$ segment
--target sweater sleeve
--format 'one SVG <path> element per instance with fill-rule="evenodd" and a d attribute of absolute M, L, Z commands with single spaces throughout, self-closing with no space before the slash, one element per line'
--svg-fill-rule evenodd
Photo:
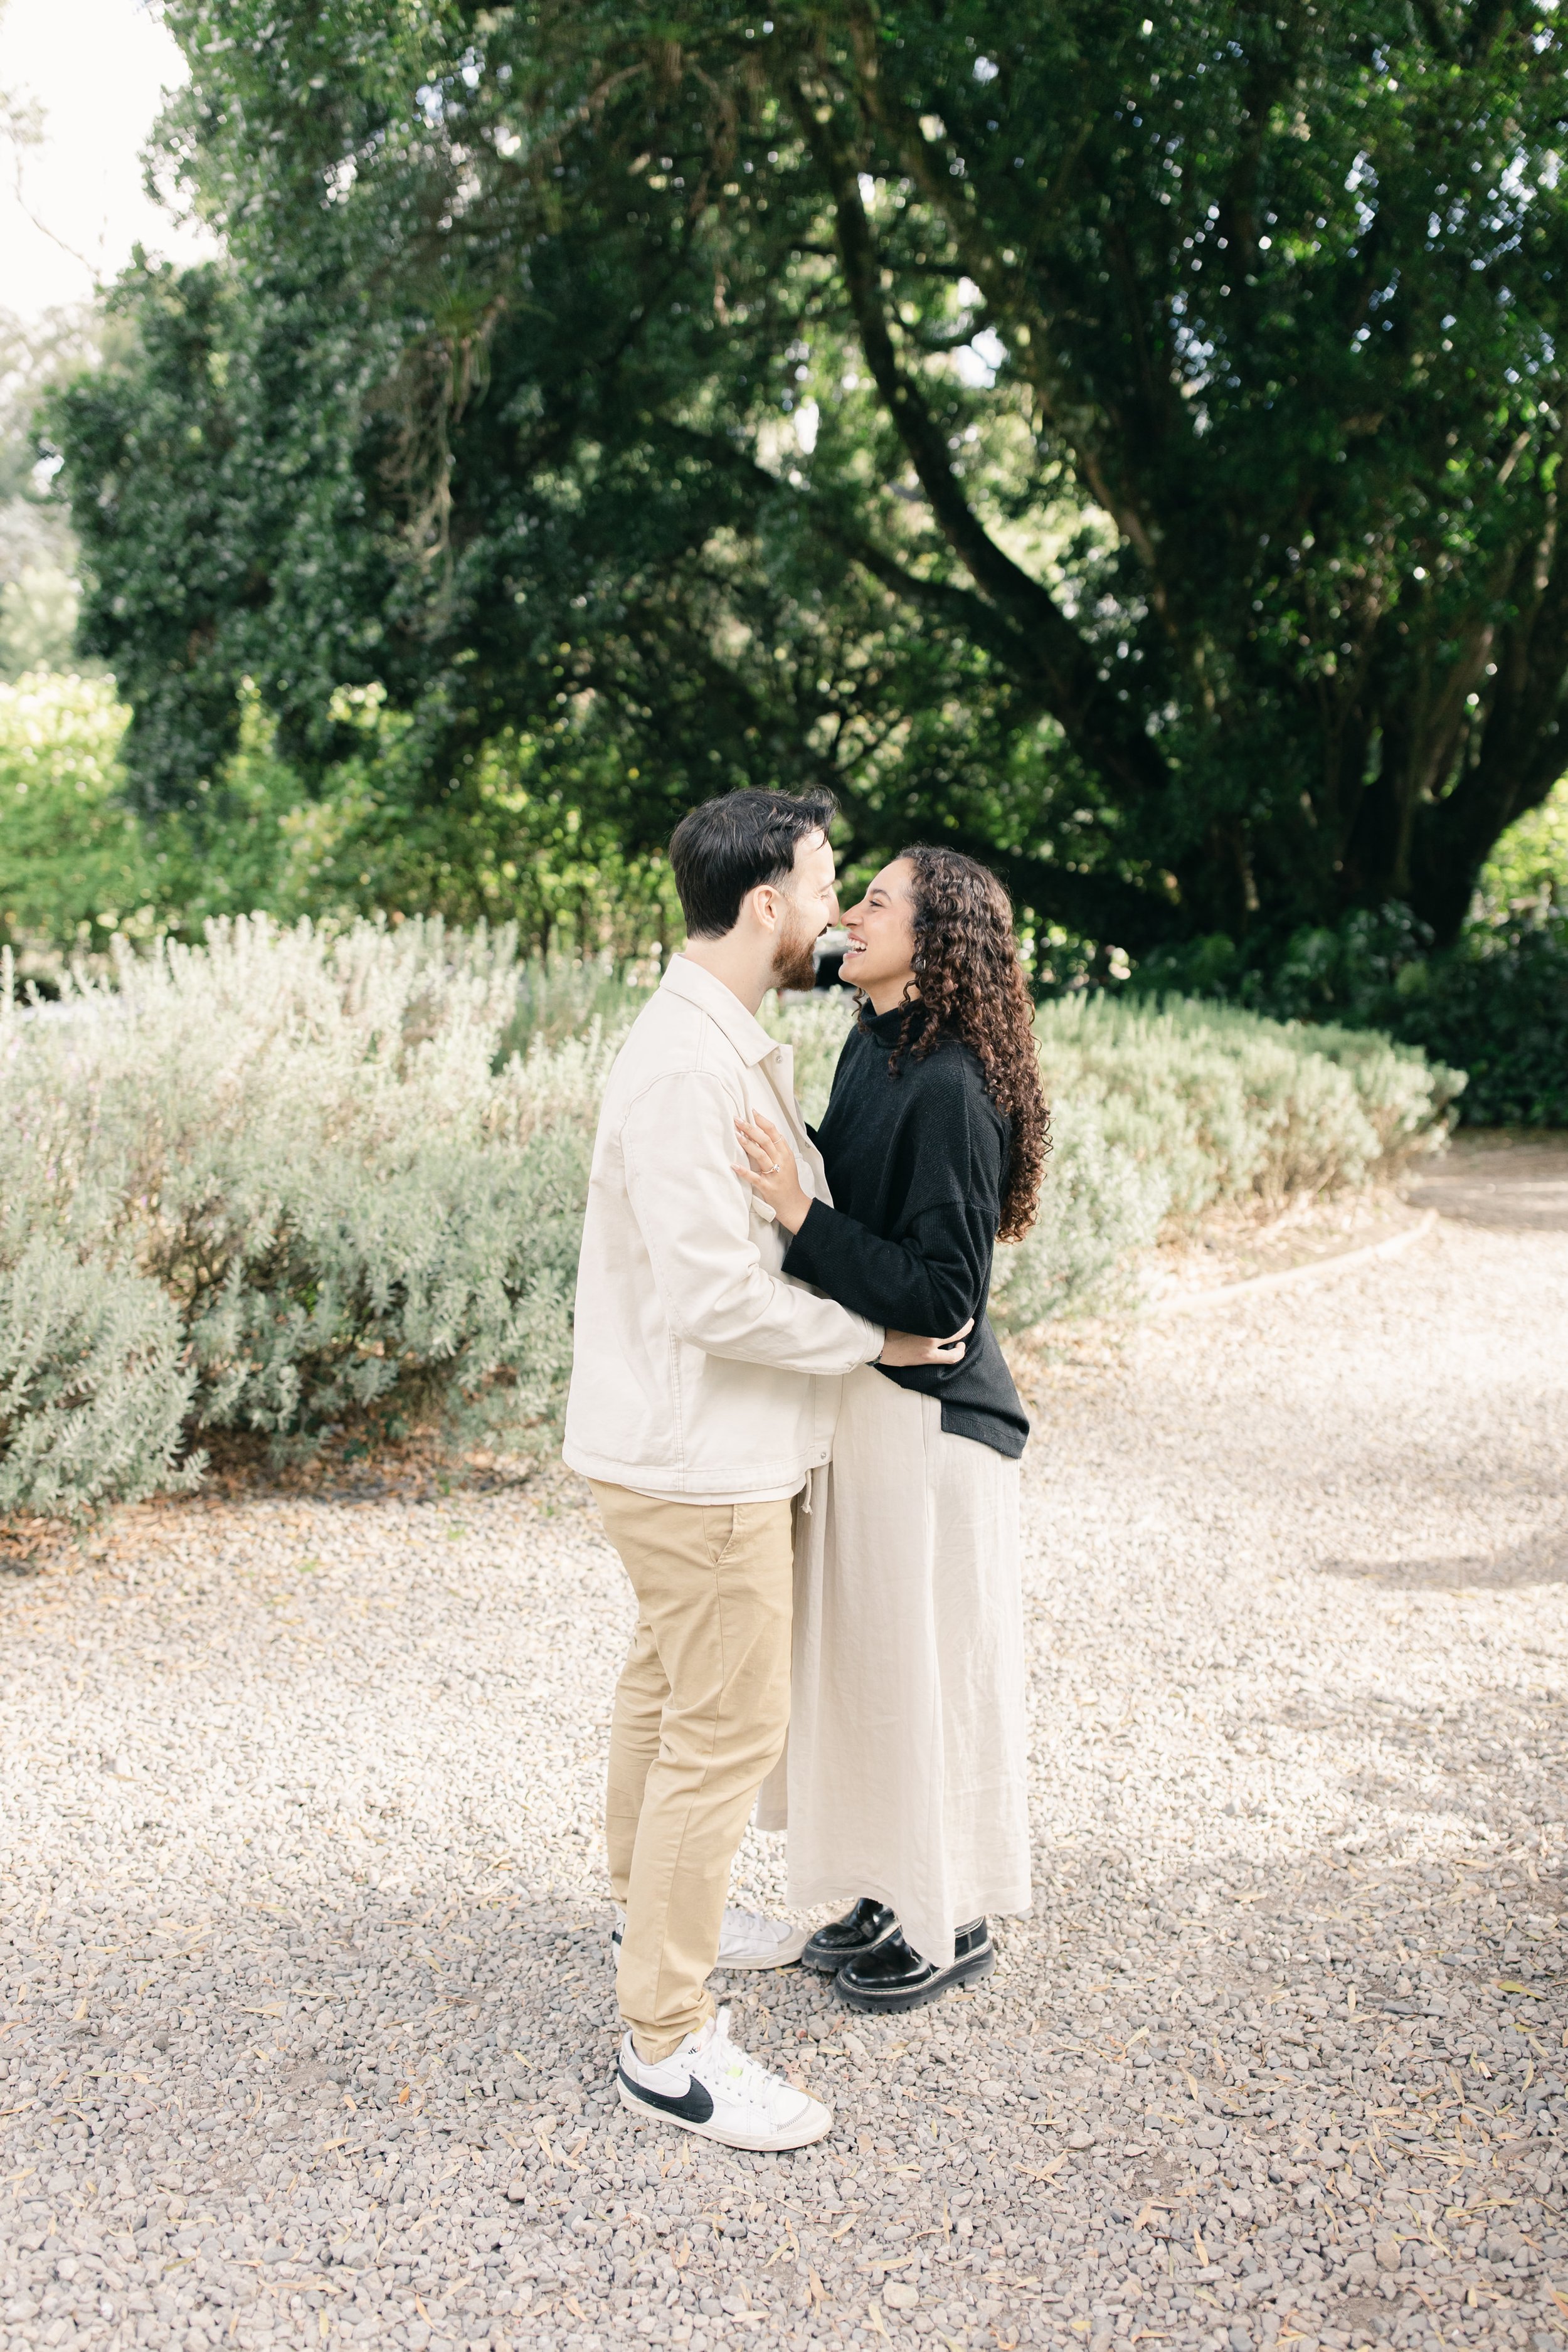
<path fill-rule="evenodd" d="M 938 1339 L 949 1339 L 977 1312 L 985 1293 L 996 1229 L 995 1206 L 955 1199 L 926 1209 L 898 1239 L 882 1240 L 843 1213 L 815 1200 L 784 1258 L 784 1272 L 808 1282 L 857 1314 L 891 1328 Z"/>

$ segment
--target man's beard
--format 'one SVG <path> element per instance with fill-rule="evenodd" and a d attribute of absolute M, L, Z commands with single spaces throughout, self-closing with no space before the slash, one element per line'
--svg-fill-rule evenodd
<path fill-rule="evenodd" d="M 781 991 L 812 991 L 816 984 L 816 966 L 814 957 L 816 935 L 808 937 L 801 931 L 782 938 L 775 951 L 773 969 L 773 985 Z"/>

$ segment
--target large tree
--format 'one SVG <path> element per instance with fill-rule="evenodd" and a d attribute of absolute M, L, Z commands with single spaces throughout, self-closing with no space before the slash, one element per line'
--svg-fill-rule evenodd
<path fill-rule="evenodd" d="M 1268 940 L 1394 898 L 1450 938 L 1487 849 L 1563 769 L 1568 551 L 1557 530 L 1568 233 L 1557 169 L 1567 89 L 1556 12 L 1538 0 L 1331 0 L 1268 8 L 1205 0 L 1149 17 L 1110 0 L 886 0 L 749 10 L 721 0 L 566 0 L 508 8 L 333 0 L 168 0 L 193 79 L 167 135 L 194 195 L 228 236 L 227 271 L 133 277 L 120 299 L 140 328 L 140 357 L 78 389 L 59 424 L 74 509 L 96 579 L 89 633 L 136 702 L 133 755 L 149 799 L 193 792 L 227 740 L 240 678 L 256 677 L 302 761 L 331 758 L 348 688 L 374 685 L 417 715 L 434 793 L 498 726 L 597 748 L 628 832 L 662 830 L 672 804 L 719 783 L 837 772 L 864 847 L 923 825 L 998 856 L 1037 914 L 1133 950 L 1213 930 Z"/>

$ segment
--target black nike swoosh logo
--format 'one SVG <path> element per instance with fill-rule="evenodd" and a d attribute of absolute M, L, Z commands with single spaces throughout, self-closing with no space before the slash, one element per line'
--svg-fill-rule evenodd
<path fill-rule="evenodd" d="M 618 2065 L 617 2070 L 621 2081 L 640 2103 L 692 2123 L 705 2123 L 712 2117 L 714 2103 L 709 2089 L 694 2077 L 689 2077 L 687 2091 L 675 2096 L 658 2093 L 637 2083 L 626 2074 L 624 2066 Z"/>

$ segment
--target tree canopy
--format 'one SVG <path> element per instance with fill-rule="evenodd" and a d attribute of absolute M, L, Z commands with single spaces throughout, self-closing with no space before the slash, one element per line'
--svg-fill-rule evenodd
<path fill-rule="evenodd" d="M 180 178 L 228 242 L 226 266 L 131 272 L 114 298 L 134 347 L 58 404 L 54 428 L 91 578 L 86 633 L 136 709 L 129 756 L 146 806 L 188 800 L 230 747 L 251 678 L 305 772 L 321 774 L 345 748 L 345 694 L 372 688 L 409 715 L 418 789 L 437 803 L 503 729 L 569 768 L 635 851 L 693 798 L 735 783 L 835 780 L 863 852 L 931 831 L 994 859 L 1037 916 L 1138 952 L 1212 931 L 1268 940 L 1394 899 L 1451 938 L 1487 850 L 1563 768 L 1568 552 L 1556 530 L 1564 319 L 1563 36 L 1544 0 L 1328 0 L 1288 8 L 1206 1 L 1148 16 L 1114 0 L 835 0 L 761 13 L 720 0 L 561 0 L 482 10 L 450 0 L 167 0 L 193 78 L 164 129 Z"/>

